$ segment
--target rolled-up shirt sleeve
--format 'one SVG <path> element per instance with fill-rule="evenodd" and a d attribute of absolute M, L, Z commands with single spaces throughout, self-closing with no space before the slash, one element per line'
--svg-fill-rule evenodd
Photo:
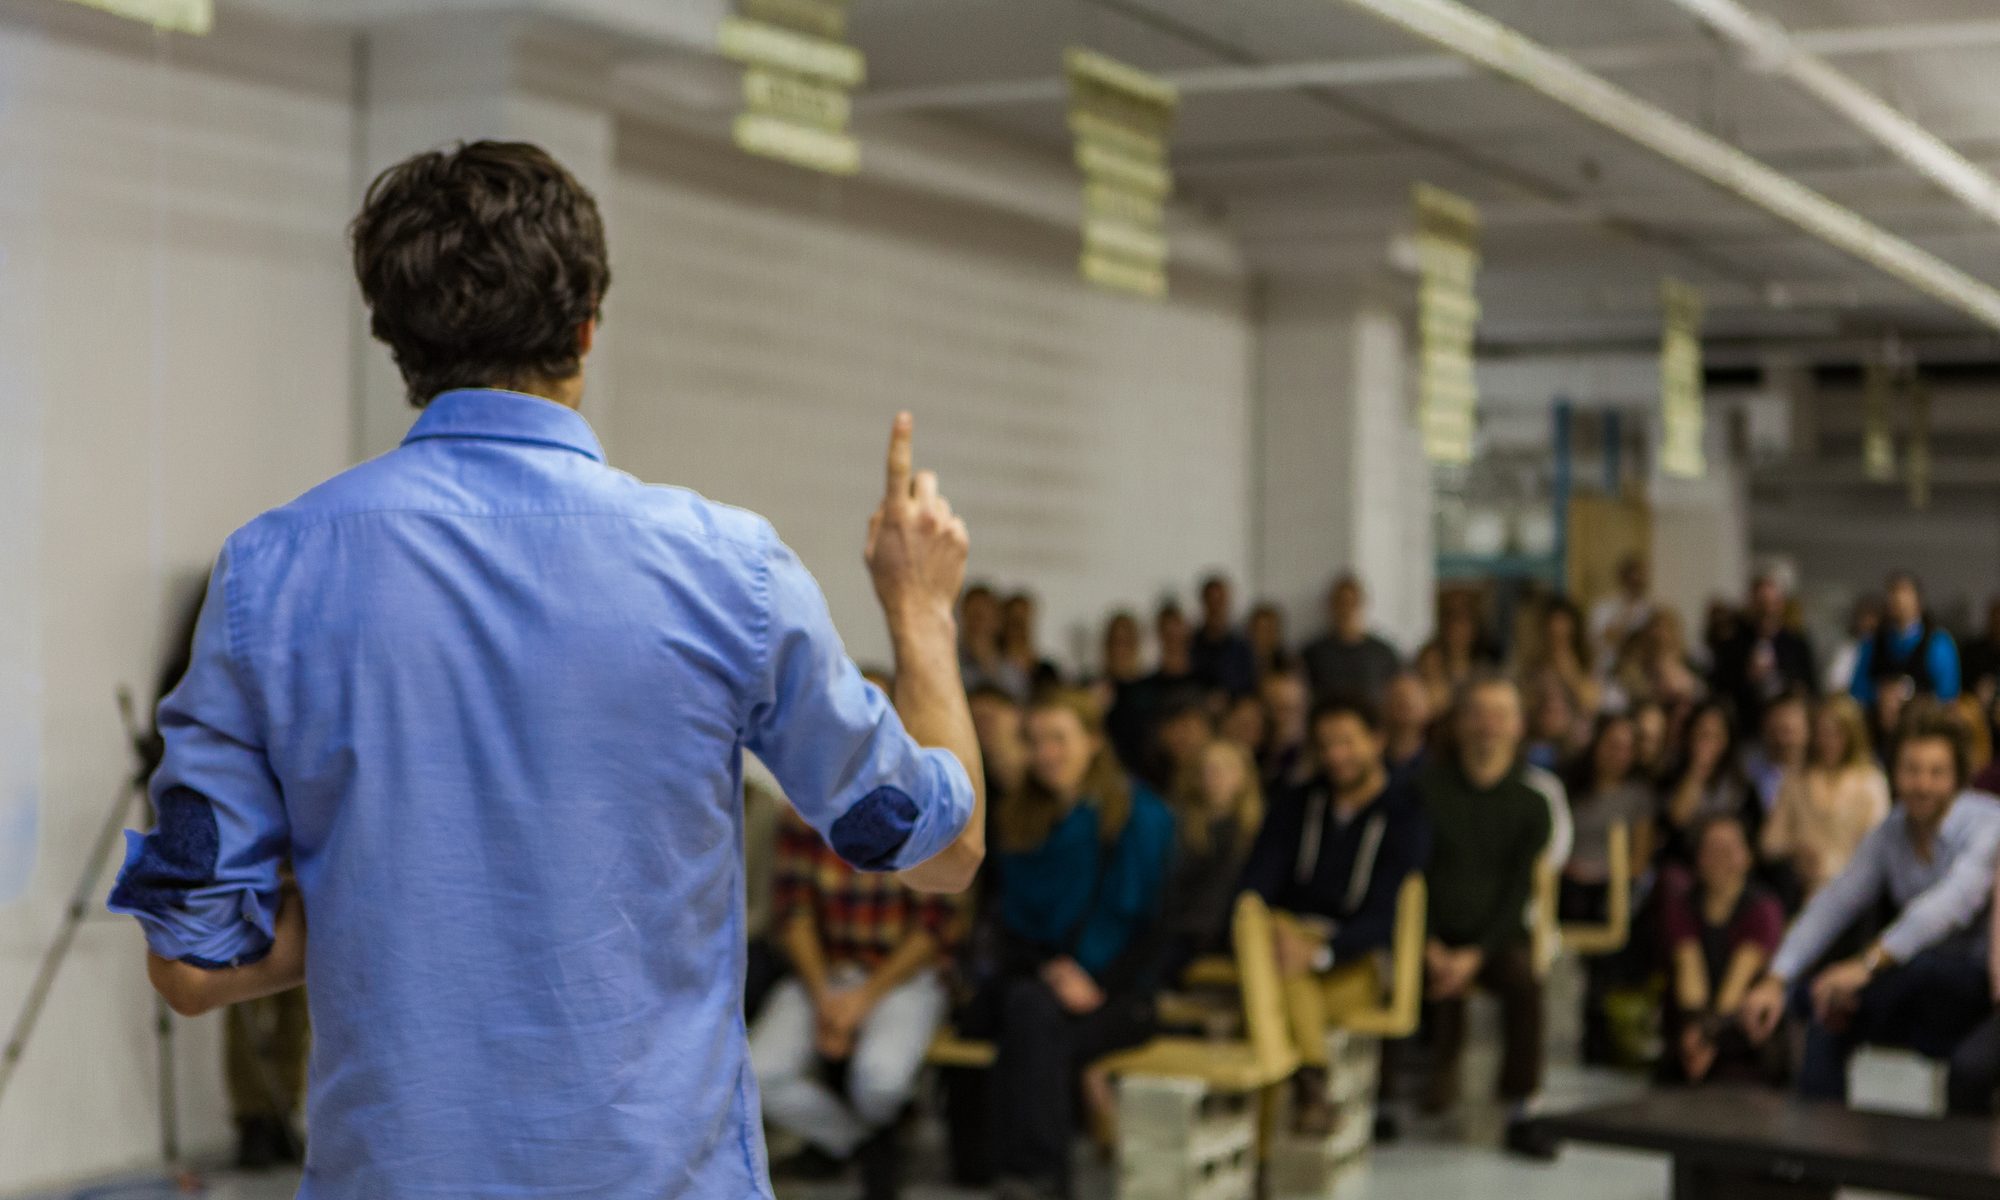
<path fill-rule="evenodd" d="M 229 558 L 226 550 L 211 579 L 185 677 L 160 706 L 158 720 L 165 751 L 150 784 L 157 826 L 145 835 L 127 831 L 127 856 L 108 903 L 109 910 L 138 918 L 154 954 L 212 969 L 260 960 L 270 949 L 280 893 L 280 870 L 290 848 L 289 828 L 279 785 L 267 758 L 249 682 L 233 645 L 228 597 Z"/>
<path fill-rule="evenodd" d="M 905 870 L 936 855 L 959 836 L 974 809 L 974 789 L 963 765 L 949 751 L 922 747 L 909 735 L 886 696 L 860 676 L 835 629 L 821 589 L 794 553 L 772 534 L 761 558 L 766 582 L 764 662 L 745 732 L 746 745 L 768 765 L 797 811 L 846 862 L 865 871 Z"/>

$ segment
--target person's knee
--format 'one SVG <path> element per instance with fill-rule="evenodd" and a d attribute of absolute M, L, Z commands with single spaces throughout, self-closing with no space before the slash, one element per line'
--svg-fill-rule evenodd
<path fill-rule="evenodd" d="M 871 1127 L 881 1127 L 893 1121 L 913 1096 L 915 1088 L 914 1073 L 903 1065 L 858 1058 L 850 1065 L 847 1086 L 850 1103 L 857 1117 Z"/>

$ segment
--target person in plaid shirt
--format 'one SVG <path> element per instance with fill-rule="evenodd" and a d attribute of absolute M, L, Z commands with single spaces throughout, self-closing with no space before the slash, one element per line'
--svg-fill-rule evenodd
<path fill-rule="evenodd" d="M 788 818 L 778 838 L 773 927 L 796 972 L 774 990 L 750 1033 L 751 1055 L 767 1121 L 806 1140 L 814 1149 L 836 1161 L 860 1159 L 866 1200 L 888 1200 L 898 1192 L 895 1126 L 914 1092 L 928 1045 L 947 1012 L 948 995 L 940 969 L 960 922 L 959 898 L 915 893 L 890 874 L 866 873 L 849 866 L 805 824 Z M 824 1080 L 833 1064 L 845 1064 L 844 1084 L 837 1090 Z"/>

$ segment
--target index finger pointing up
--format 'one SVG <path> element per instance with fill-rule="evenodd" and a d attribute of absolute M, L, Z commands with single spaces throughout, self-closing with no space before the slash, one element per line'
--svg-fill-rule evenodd
<path fill-rule="evenodd" d="M 913 418 L 909 412 L 900 412 L 892 425 L 887 458 L 886 497 L 890 500 L 904 500 L 910 496 L 913 461 L 912 438 Z"/>

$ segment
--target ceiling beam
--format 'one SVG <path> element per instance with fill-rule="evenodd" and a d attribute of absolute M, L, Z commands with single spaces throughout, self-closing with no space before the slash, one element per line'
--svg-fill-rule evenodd
<path fill-rule="evenodd" d="M 1451 54 L 1423 54 L 1374 58 L 1204 67 L 1159 73 L 1184 95 L 1294 89 L 1311 86 L 1350 87 L 1447 81 L 1477 77 L 1477 68 Z M 2000 18 L 1957 21 L 1845 27 L 1796 33 L 1791 39 L 1801 50 L 1829 58 L 2000 45 Z M 1016 104 L 1062 102 L 1068 95 L 1066 79 L 1050 76 L 1030 79 L 943 84 L 865 93 L 855 99 L 859 111 L 973 108 Z M 1572 60 L 1598 71 L 1620 71 L 1712 61 L 1713 49 L 1704 43 L 1675 38 L 1587 48 L 1571 51 Z"/>
<path fill-rule="evenodd" d="M 2000 225 L 2000 182 L 1931 132 L 1819 56 L 1803 47 L 1776 21 L 1733 0 L 1671 0 L 1710 29 L 1739 48 L 1751 69 L 1789 80 L 1874 139 L 1930 181 L 1988 220 Z"/>
<path fill-rule="evenodd" d="M 1326 0 L 1365 11 L 1563 105 L 1897 279 L 1921 293 L 1959 309 L 1989 328 L 2000 329 L 2000 292 L 1754 158 L 1456 0 Z"/>

